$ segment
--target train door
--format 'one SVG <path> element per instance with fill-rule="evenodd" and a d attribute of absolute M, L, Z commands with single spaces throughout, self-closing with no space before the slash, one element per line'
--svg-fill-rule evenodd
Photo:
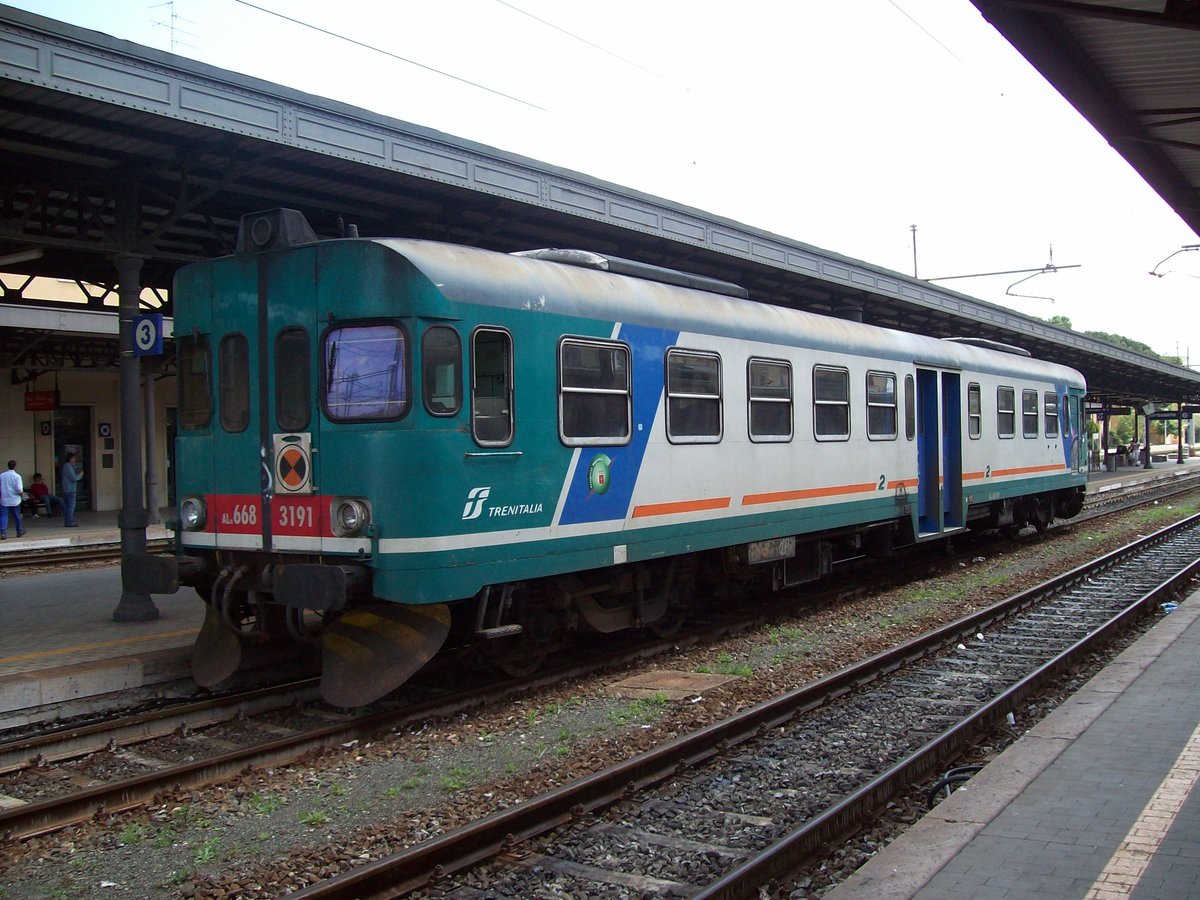
<path fill-rule="evenodd" d="M 220 495 L 220 508 L 213 511 L 218 546 L 271 549 L 283 537 L 319 537 L 318 520 L 312 489 L 316 477 L 313 468 L 313 420 L 312 345 L 316 318 L 315 253 L 267 254 L 252 258 L 236 284 L 215 287 L 213 302 L 229 308 L 214 310 L 214 322 L 227 326 L 217 345 L 218 439 L 214 443 L 213 465 L 221 483 L 231 487 Z"/>
<path fill-rule="evenodd" d="M 962 430 L 961 395 L 961 378 L 959 373 L 919 368 L 917 374 L 918 535 L 923 537 L 940 534 L 947 530 L 963 527 L 961 434 Z"/>

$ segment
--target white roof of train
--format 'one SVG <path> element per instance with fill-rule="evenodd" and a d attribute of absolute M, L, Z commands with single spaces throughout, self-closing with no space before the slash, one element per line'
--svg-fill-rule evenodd
<path fill-rule="evenodd" d="M 417 240 L 389 239 L 376 241 L 405 257 L 450 300 L 568 315 L 837 352 L 851 352 L 865 356 L 1060 382 L 1083 389 L 1084 377 L 1074 369 L 1043 360 L 817 314 L 609 272 L 444 243 Z"/>

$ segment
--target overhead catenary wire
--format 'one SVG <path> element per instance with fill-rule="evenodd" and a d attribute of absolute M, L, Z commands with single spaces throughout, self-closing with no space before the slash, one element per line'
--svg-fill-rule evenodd
<path fill-rule="evenodd" d="M 245 0 L 234 0 L 239 4 L 334 38 L 417 67 L 539 111 L 559 115 L 538 104 L 448 72 L 342 34 Z"/>
<path fill-rule="evenodd" d="M 511 10 L 536 21 L 543 25 L 584 44 L 619 61 L 650 75 L 685 92 L 690 91 L 687 87 L 679 84 L 671 79 L 586 38 L 504 0 L 495 0 L 495 2 Z"/>
<path fill-rule="evenodd" d="M 581 119 L 443 70 L 371 44 L 247 0 L 233 0 L 238 4 L 338 40 L 410 65 L 537 111 L 590 129 L 641 149 L 664 155 L 673 155 L 663 149 L 601 127 L 594 122 Z M 694 159 L 683 158 L 679 160 L 691 166 L 697 165 Z M 515 7 L 511 7 L 516 11 L 523 12 Z"/>

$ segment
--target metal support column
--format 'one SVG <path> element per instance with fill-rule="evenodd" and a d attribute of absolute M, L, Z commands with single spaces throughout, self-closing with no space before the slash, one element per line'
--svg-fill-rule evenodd
<path fill-rule="evenodd" d="M 121 540 L 123 591 L 113 615 L 113 620 L 125 622 L 157 620 L 160 613 L 149 594 L 132 591 L 128 587 L 131 557 L 145 554 L 147 517 L 143 502 L 142 479 L 142 456 L 140 380 L 141 358 L 134 355 L 133 318 L 138 314 L 141 288 L 140 272 L 143 261 L 140 256 L 122 255 L 116 259 L 119 287 L 119 368 L 122 505 L 118 518 Z"/>
<path fill-rule="evenodd" d="M 1104 471 L 1109 472 L 1114 471 L 1116 466 L 1116 459 L 1115 455 L 1110 459 L 1108 451 L 1110 441 L 1109 438 L 1109 405 L 1108 401 L 1104 401 L 1102 406 L 1101 435 L 1101 464 L 1097 466 L 1097 470 L 1103 468 Z"/>
<path fill-rule="evenodd" d="M 1183 400 L 1177 404 L 1178 409 L 1177 424 L 1177 464 L 1184 464 L 1184 455 L 1183 448 L 1184 436 L 1183 413 Z"/>
<path fill-rule="evenodd" d="M 160 524 L 158 481 L 157 477 L 158 467 L 156 455 L 155 388 L 155 367 L 149 360 L 143 359 L 142 368 L 144 376 L 142 394 L 144 410 L 143 422 L 145 443 L 145 504 L 148 524 Z"/>

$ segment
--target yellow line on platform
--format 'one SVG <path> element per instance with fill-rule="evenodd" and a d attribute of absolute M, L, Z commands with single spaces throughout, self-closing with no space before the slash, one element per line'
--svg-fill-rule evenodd
<path fill-rule="evenodd" d="M 9 663 L 69 654 L 109 647 L 115 647 L 142 643 L 167 638 L 171 638 L 197 634 L 199 629 L 194 628 L 183 630 L 133 637 L 48 650 L 39 651 L 7 657 L 0 657 L 0 665 Z"/>
<path fill-rule="evenodd" d="M 1168 773 L 1090 890 L 1085 896 L 1086 900 L 1115 900 L 1128 897 L 1134 892 L 1191 792 L 1200 778 L 1200 726 L 1198 726 Z"/>

